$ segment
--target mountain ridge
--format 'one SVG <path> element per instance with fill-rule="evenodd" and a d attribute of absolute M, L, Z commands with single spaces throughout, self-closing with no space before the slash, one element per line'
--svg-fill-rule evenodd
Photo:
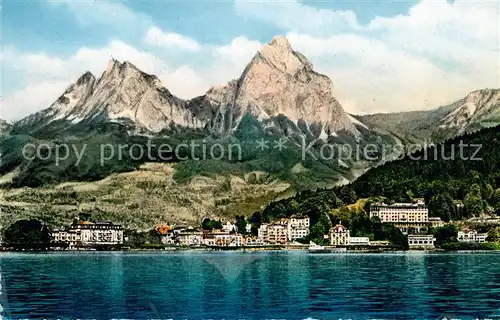
<path fill-rule="evenodd" d="M 318 137 L 334 136 L 341 131 L 360 137 L 360 132 L 333 95 L 333 84 L 327 76 L 314 71 L 312 64 L 301 54 L 293 50 L 287 39 L 282 36 L 276 36 L 256 53 L 239 77 L 224 85 L 211 87 L 204 95 L 185 100 L 178 98 L 167 89 L 156 76 L 145 73 L 128 61 L 122 63 L 113 59 L 109 61 L 107 68 L 98 79 L 89 72 L 84 73 L 77 81 L 69 86 L 65 91 L 50 107 L 17 122 L 16 127 L 31 131 L 30 127 L 41 128 L 58 120 L 66 121 L 69 126 L 81 122 L 99 122 L 108 121 L 132 124 L 137 132 L 148 132 L 154 134 L 179 128 L 204 130 L 211 134 L 226 136 L 233 132 L 245 114 L 251 114 L 268 126 L 279 127 L 274 118 L 284 116 L 291 121 L 289 125 L 292 131 L 299 132 Z"/>
<path fill-rule="evenodd" d="M 469 93 L 464 97 L 448 105 L 429 110 L 420 110 L 404 112 L 388 113 L 381 113 L 355 116 L 355 118 L 366 124 L 371 128 L 376 128 L 383 129 L 399 137 L 405 137 L 409 143 L 417 143 L 426 140 L 430 140 L 434 142 L 441 142 L 459 135 L 476 131 L 483 128 L 493 126 L 500 124 L 500 89 L 492 88 L 475 90 Z"/>

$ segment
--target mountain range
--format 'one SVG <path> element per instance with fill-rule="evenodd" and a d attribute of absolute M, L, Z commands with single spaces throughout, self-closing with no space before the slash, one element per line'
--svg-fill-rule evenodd
<path fill-rule="evenodd" d="M 231 135 L 246 114 L 251 115 L 268 127 L 304 133 L 317 137 L 335 136 L 340 131 L 356 136 L 360 135 L 358 128 L 361 124 L 345 112 L 332 93 L 333 85 L 329 78 L 314 71 L 311 63 L 301 54 L 293 50 L 285 37 L 278 36 L 256 53 L 239 78 L 225 85 L 209 89 L 205 95 L 188 100 L 183 100 L 172 95 L 156 76 L 144 73 L 129 62 L 110 60 L 107 69 L 98 79 L 88 71 L 73 84 L 48 108 L 16 123 L 16 131 L 31 133 L 36 132 L 57 123 L 66 122 L 67 126 L 80 123 L 92 124 L 109 121 L 133 125 L 135 133 L 150 133 L 154 134 L 176 130 L 205 130 L 209 133 L 224 136 Z M 288 121 L 284 124 L 275 120 L 280 115 L 284 115 Z"/>
<path fill-rule="evenodd" d="M 275 183 L 286 183 L 293 191 L 342 184 L 352 181 L 371 167 L 377 166 L 400 155 L 408 144 L 419 144 L 425 141 L 439 142 L 500 123 L 500 89 L 485 89 L 472 92 L 454 103 L 431 110 L 357 116 L 346 113 L 333 93 L 333 83 L 328 77 L 317 72 L 305 56 L 293 49 L 285 37 L 277 36 L 257 52 L 239 77 L 224 85 L 210 88 L 204 95 L 187 100 L 175 97 L 156 76 L 145 73 L 129 62 L 122 62 L 112 59 L 100 77 L 87 72 L 69 86 L 50 107 L 10 125 L 0 121 L 0 150 L 2 157 L 0 164 L 0 179 L 4 186 L 17 188 L 25 186 L 51 188 L 63 182 L 96 181 L 127 171 L 138 172 L 150 161 L 144 157 L 138 160 L 128 157 L 110 162 L 104 166 L 99 163 L 98 145 L 105 143 L 114 145 L 136 143 L 145 145 L 148 139 L 173 145 L 178 145 L 190 139 L 200 143 L 219 144 L 239 143 L 242 147 L 242 158 L 237 160 L 200 161 L 172 159 L 168 165 L 169 178 L 179 183 L 213 179 L 209 184 L 227 188 L 226 181 L 244 183 L 250 188 L 257 182 L 264 189 L 245 198 L 244 203 L 262 203 L 278 195 Z M 74 156 L 55 166 L 55 159 L 28 161 L 22 157 L 22 146 L 26 143 L 49 143 L 53 148 L 62 143 L 90 146 L 78 167 L 74 165 Z M 345 159 L 317 157 L 322 151 L 325 144 L 347 145 L 351 147 L 373 145 L 380 147 L 376 159 Z M 204 199 L 204 207 L 192 204 L 194 209 L 209 215 L 214 212 L 233 214 L 236 207 L 215 204 L 234 202 L 234 199 Z M 267 139 L 272 145 L 265 152 L 257 152 L 255 142 L 260 139 Z M 285 137 L 289 142 L 284 150 L 274 149 L 272 143 Z M 312 157 L 304 158 L 301 145 L 304 141 L 314 146 L 310 150 Z M 130 206 L 134 212 L 140 210 L 140 205 L 134 202 L 120 208 L 121 212 Z M 181 193 L 194 196 L 193 189 L 182 189 Z M 163 206 L 181 205 L 177 202 L 166 202 Z M 238 200 L 238 211 L 246 206 Z M 150 181 L 153 189 L 158 185 Z M 171 186 L 161 192 L 173 190 Z M 230 197 L 243 197 L 233 193 Z"/>
<path fill-rule="evenodd" d="M 345 112 L 334 96 L 332 81 L 326 76 L 315 71 L 311 63 L 301 53 L 294 51 L 286 38 L 282 36 L 277 36 L 256 53 L 239 78 L 231 81 L 225 85 L 210 88 L 204 95 L 188 100 L 181 99 L 173 95 L 156 76 L 144 73 L 128 61 L 124 63 L 111 59 L 105 72 L 98 78 L 89 72 L 85 73 L 74 83 L 49 107 L 14 124 L 14 132 L 35 134 L 57 124 L 58 128 L 81 124 L 88 126 L 105 122 L 119 123 L 127 126 L 133 134 L 157 134 L 175 131 L 192 130 L 220 136 L 232 135 L 245 115 L 250 115 L 258 120 L 264 127 L 282 134 L 298 133 L 325 140 L 340 134 L 362 137 L 361 131 L 377 134 L 383 130 L 406 141 L 412 141 L 430 137 L 441 140 L 485 127 L 496 125 L 500 122 L 500 89 L 477 90 L 452 104 L 428 111 L 420 111 L 353 116 Z"/>

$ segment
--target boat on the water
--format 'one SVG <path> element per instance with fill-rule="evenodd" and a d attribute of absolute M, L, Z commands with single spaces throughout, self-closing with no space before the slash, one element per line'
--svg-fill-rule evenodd
<path fill-rule="evenodd" d="M 313 254 L 324 253 L 330 253 L 345 252 L 347 251 L 346 248 L 338 248 L 330 247 L 328 248 L 324 246 L 318 245 L 315 243 L 311 241 L 309 246 L 308 249 L 309 253 L 315 253 Z"/>
<path fill-rule="evenodd" d="M 310 246 L 309 244 L 308 251 L 311 253 L 331 253 L 332 251 L 328 249 L 327 250 L 324 246 L 318 245 L 315 243 L 311 241 L 310 242 Z"/>

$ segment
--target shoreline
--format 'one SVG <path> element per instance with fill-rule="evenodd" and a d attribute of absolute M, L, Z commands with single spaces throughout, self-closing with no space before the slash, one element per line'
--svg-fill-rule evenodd
<path fill-rule="evenodd" d="M 405 250 L 391 249 L 387 250 L 347 250 L 339 252 L 334 251 L 321 253 L 311 252 L 306 248 L 247 248 L 239 247 L 236 248 L 216 250 L 204 248 L 167 248 L 163 249 L 157 248 L 133 248 L 121 250 L 80 250 L 76 249 L 54 250 L 0 250 L 0 254 L 5 253 L 24 253 L 28 254 L 45 253 L 61 253 L 65 254 L 84 253 L 163 253 L 167 254 L 172 253 L 220 253 L 224 252 L 241 253 L 269 253 L 273 252 L 294 253 L 304 253 L 310 255 L 333 255 L 356 254 L 380 254 L 395 253 L 399 254 L 406 253 L 431 253 L 435 254 L 450 253 L 498 253 L 500 250 L 489 250 L 485 249 L 479 250 L 472 250 L 468 249 L 458 250 L 447 250 L 438 248 L 430 250 L 421 250 L 417 249 Z"/>

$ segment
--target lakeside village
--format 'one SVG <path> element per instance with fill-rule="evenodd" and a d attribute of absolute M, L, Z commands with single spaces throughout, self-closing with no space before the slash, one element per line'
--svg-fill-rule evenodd
<path fill-rule="evenodd" d="M 393 204 L 377 203 L 370 204 L 370 219 L 378 221 L 381 226 L 391 226 L 398 229 L 406 242 L 404 246 L 398 245 L 388 240 L 375 241 L 366 236 L 351 236 L 351 231 L 340 222 L 330 228 L 328 233 L 323 235 L 318 244 L 310 240 L 311 222 L 308 216 L 293 215 L 289 217 L 262 224 L 257 228 L 241 217 L 237 217 L 237 221 L 225 221 L 205 219 L 200 227 L 163 224 L 157 227 L 149 235 L 153 240 L 140 247 L 134 246 L 134 233 L 127 234 L 120 225 L 107 221 L 90 221 L 89 216 L 84 220 L 76 219 L 71 226 L 49 231 L 46 241 L 49 245 L 39 249 L 46 250 L 107 250 L 150 249 L 178 250 L 187 249 L 220 250 L 263 250 L 296 249 L 308 250 L 313 253 L 341 252 L 351 250 L 372 252 L 407 249 L 414 250 L 436 250 L 436 238 L 449 237 L 453 245 L 447 249 L 484 249 L 479 245 L 487 243 L 488 234 L 466 229 L 452 233 L 453 228 L 446 228 L 447 224 L 438 217 L 429 217 L 429 208 L 421 201 L 413 203 L 397 203 Z M 16 247 L 4 242 L 3 250 L 12 250 Z M 440 230 L 442 234 L 430 233 L 431 230 Z M 489 221 L 497 224 L 500 221 Z"/>

